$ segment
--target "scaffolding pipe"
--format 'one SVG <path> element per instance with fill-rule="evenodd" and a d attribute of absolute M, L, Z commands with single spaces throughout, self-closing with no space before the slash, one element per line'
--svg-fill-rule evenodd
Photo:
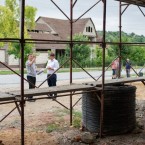
<path fill-rule="evenodd" d="M 121 45 L 122 41 L 122 8 L 121 4 L 122 4 L 120 0 L 119 5 L 119 43 L 120 41 L 119 48 L 119 54 L 118 52 L 119 59 L 119 69 L 118 76 L 116 77 L 120 78 L 121 76 L 121 63 L 122 61 L 120 55 L 121 57 L 122 44 Z"/>
<path fill-rule="evenodd" d="M 25 12 L 25 0 L 20 0 L 20 15 L 21 13 L 20 22 L 20 40 L 21 56 L 21 100 L 20 104 L 21 108 L 21 145 L 24 145 L 25 143 L 24 132 L 25 134 L 24 127 L 24 107 L 25 103 L 24 96 L 24 78 L 23 80 L 24 76 L 24 45 L 25 41 L 24 38 L 25 40 L 24 35 L 24 28 Z"/>
<path fill-rule="evenodd" d="M 101 101 L 101 105 L 100 120 L 100 137 L 102 137 L 103 133 L 103 125 L 104 111 L 104 94 L 105 80 L 105 56 L 106 42 L 105 44 L 106 40 L 106 0 L 103 0 L 103 43 L 102 44 L 103 52 L 102 56 L 103 54 L 103 60 L 102 65 L 103 63 L 102 70 L 102 92 Z"/>
<path fill-rule="evenodd" d="M 72 63 L 73 59 L 72 61 L 73 57 L 73 50 L 72 52 L 73 46 L 73 41 L 72 43 L 73 39 L 73 0 L 70 0 L 70 84 L 72 84 Z M 73 111 L 72 104 L 72 92 L 70 92 L 70 127 L 72 124 L 72 109 Z"/>

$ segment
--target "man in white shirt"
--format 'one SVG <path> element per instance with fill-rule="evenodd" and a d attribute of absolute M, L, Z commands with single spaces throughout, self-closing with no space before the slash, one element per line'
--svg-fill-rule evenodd
<path fill-rule="evenodd" d="M 59 63 L 58 62 L 55 58 L 55 54 L 54 53 L 50 53 L 50 58 L 47 63 L 46 67 L 47 71 L 47 76 L 48 80 L 47 78 L 48 85 L 49 87 L 56 86 L 57 78 L 57 77 L 56 73 L 54 73 L 59 67 Z"/>

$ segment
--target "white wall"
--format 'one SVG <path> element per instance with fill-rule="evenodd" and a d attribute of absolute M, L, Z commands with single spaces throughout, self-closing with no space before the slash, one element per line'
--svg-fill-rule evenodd
<path fill-rule="evenodd" d="M 9 55 L 8 58 L 8 65 L 19 65 L 19 60 L 14 58 L 14 55 Z"/>
<path fill-rule="evenodd" d="M 45 64 L 47 62 L 48 58 L 48 53 L 46 52 L 39 52 L 38 56 L 36 58 L 36 64 Z"/>
<path fill-rule="evenodd" d="M 91 36 L 96 38 L 96 35 L 95 28 L 91 20 L 89 20 L 86 25 L 84 30 L 83 33 L 85 35 Z M 86 27 L 90 27 L 88 26 L 92 27 L 92 32 L 86 32 Z"/>
<path fill-rule="evenodd" d="M 5 62 L 5 50 L 0 50 L 0 60 L 1 62 Z"/>

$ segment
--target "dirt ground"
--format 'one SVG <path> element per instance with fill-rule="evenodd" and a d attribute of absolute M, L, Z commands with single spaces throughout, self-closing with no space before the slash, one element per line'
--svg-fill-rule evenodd
<path fill-rule="evenodd" d="M 70 140 L 76 135 L 80 134 L 80 130 L 69 126 L 69 114 L 67 110 L 55 101 L 47 99 L 43 100 L 38 100 L 35 102 L 26 102 L 25 111 L 25 145 L 70 145 L 72 141 L 67 141 Z M 15 110 L 11 115 L 2 122 L 0 124 L 0 142 L 3 141 L 0 145 L 4 144 L 5 145 L 20 145 L 20 134 L 21 122 L 19 114 L 17 110 Z M 100 139 L 98 138 L 94 144 L 95 145 L 145 145 L 145 134 L 143 133 L 133 133 L 124 135 L 107 137 Z M 135 85 L 137 88 L 136 99 L 139 100 L 145 100 L 145 88 L 143 84 L 139 82 L 140 83 L 131 83 L 131 85 Z M 13 108 L 16 106 L 13 104 L 8 104 L 6 105 L 1 105 L 0 108 L 0 119 L 6 114 Z M 14 85 L 12 86 L 4 86 L 0 87 L 0 91 L 6 92 L 4 91 L 19 89 L 18 85 Z M 66 97 L 62 97 L 57 99 L 58 101 L 62 103 L 66 106 L 69 107 L 69 98 L 68 96 Z M 50 132 L 47 131 L 48 127 L 51 124 L 55 124 L 59 127 Z M 81 111 L 81 101 L 73 108 L 77 111 Z M 82 95 L 77 95 L 73 97 L 73 103 L 75 103 L 81 96 Z M 61 85 L 67 82 L 60 82 L 57 84 Z M 45 83 L 44 87 L 47 86 Z M 79 144 L 83 145 L 84 144 L 78 143 Z M 26 86 L 27 88 L 27 83 Z"/>

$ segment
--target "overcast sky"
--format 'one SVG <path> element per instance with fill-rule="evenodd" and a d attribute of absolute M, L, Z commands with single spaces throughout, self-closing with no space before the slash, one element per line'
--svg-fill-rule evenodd
<path fill-rule="evenodd" d="M 139 10 L 138 7 L 130 5 L 123 15 L 122 18 L 122 30 L 128 33 L 132 33 L 133 32 L 140 35 L 145 35 L 145 18 Z M 36 20 L 39 16 L 42 16 L 55 18 L 66 19 L 66 18 L 54 5 L 50 0 L 26 0 L 26 4 L 37 8 Z M 114 0 L 107 0 L 107 31 L 118 31 L 119 29 L 119 3 Z M 102 20 L 103 14 L 103 6 L 101 1 L 99 4 L 94 7 L 91 11 L 84 16 L 82 17 L 84 18 L 91 17 L 96 27 L 96 30 L 102 30 L 102 26 L 103 18 Z M 75 6 L 74 11 L 74 18 L 77 18 L 82 14 L 94 4 L 99 0 L 78 0 L 78 1 Z M 70 7 L 69 0 L 54 0 L 63 10 L 68 16 L 70 15 L 69 12 L 70 11 L 69 8 Z M 4 0 L 0 0 L 0 4 L 4 4 Z M 145 8 L 143 8 L 142 9 L 145 13 Z M 86 1 L 88 2 L 83 2 Z"/>

